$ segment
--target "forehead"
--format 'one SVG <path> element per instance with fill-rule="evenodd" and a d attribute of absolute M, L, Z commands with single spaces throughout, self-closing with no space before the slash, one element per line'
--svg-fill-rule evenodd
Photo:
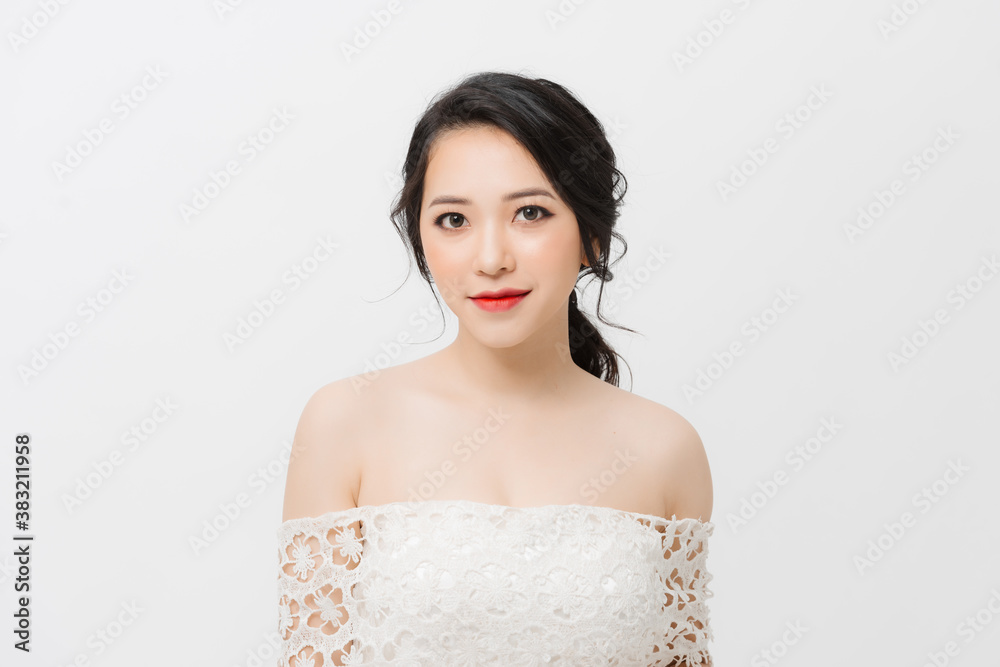
<path fill-rule="evenodd" d="M 447 131 L 439 135 L 434 141 L 429 152 L 429 159 L 425 180 L 425 194 L 433 195 L 438 194 L 465 195 L 474 191 L 482 193 L 505 193 L 513 187 L 548 185 L 548 180 L 530 153 L 509 133 L 491 126 L 478 126 Z"/>

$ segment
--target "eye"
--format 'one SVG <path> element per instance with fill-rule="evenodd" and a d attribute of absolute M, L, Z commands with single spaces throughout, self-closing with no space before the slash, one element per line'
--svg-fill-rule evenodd
<path fill-rule="evenodd" d="M 433 224 L 443 229 L 454 231 L 464 227 L 463 222 L 468 222 L 464 215 L 458 213 L 451 212 L 442 214 L 435 219 Z M 553 215 L 553 214 L 543 207 L 535 205 L 527 205 L 518 209 L 518 216 L 525 214 L 523 221 L 526 223 L 535 223 Z M 457 226 L 452 226 L 457 222 Z M 515 216 L 515 220 L 519 219 Z"/>
<path fill-rule="evenodd" d="M 526 217 L 526 222 L 537 222 L 552 215 L 552 213 L 539 206 L 531 205 L 530 205 L 519 208 L 517 213 L 526 212 L 530 212 L 532 217 Z"/>
<path fill-rule="evenodd" d="M 459 227 L 453 227 L 443 224 L 446 222 L 453 223 L 457 217 L 460 221 L 464 220 L 464 216 L 457 213 L 445 213 L 436 218 L 433 224 L 442 228 L 451 230 L 460 228 L 462 226 L 460 223 Z"/>

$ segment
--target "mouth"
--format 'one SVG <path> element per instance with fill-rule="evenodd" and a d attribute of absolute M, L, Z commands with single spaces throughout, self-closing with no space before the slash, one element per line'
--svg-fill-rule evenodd
<path fill-rule="evenodd" d="M 479 295 L 470 298 L 478 307 L 489 312 L 499 312 L 509 310 L 521 302 L 530 292 L 530 290 L 525 291 L 511 290 L 502 290 L 494 293 L 484 292 Z"/>
<path fill-rule="evenodd" d="M 475 295 L 473 295 L 469 298 L 501 298 L 526 294 L 532 290 L 513 288 L 502 288 L 504 289 L 493 291 L 483 291 Z"/>

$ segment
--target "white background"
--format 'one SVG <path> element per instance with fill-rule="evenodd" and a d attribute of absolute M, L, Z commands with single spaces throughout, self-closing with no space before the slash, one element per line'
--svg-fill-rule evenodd
<path fill-rule="evenodd" d="M 714 473 L 716 533 L 711 544 L 713 653 L 717 665 L 765 665 L 764 649 L 788 665 L 924 665 L 935 651 L 949 665 L 992 666 L 1000 655 L 997 414 L 1000 281 L 988 264 L 998 260 L 998 3 L 982 1 L 717 2 L 408 2 L 350 59 L 342 51 L 387 3 L 243 2 L 227 12 L 220 3 L 44 2 L 6 2 L 2 18 L 0 260 L 2 331 L 2 578 L 4 628 L 14 611 L 13 442 L 16 433 L 32 434 L 32 653 L 16 652 L 6 629 L 0 663 L 22 665 L 254 665 L 276 629 L 276 538 L 284 487 L 282 458 L 307 397 L 331 380 L 424 356 L 452 341 L 456 324 L 439 319 L 429 290 L 412 269 L 387 216 L 413 124 L 433 96 L 471 72 L 494 69 L 547 78 L 567 86 L 605 122 L 630 187 L 620 227 L 630 246 L 611 286 L 633 280 L 631 292 L 606 294 L 601 312 L 642 334 L 603 329 L 627 361 L 621 386 L 676 409 L 699 429 Z M 225 340 L 274 288 L 286 297 L 249 337 L 233 346 Z M 231 159 L 242 167 L 197 216 L 180 213 Z M 199 549 L 190 543 L 242 493 L 251 501 L 220 535 Z M 281 276 L 311 256 L 320 237 L 339 245 L 296 289 Z M 244 143 L 267 126 L 276 108 L 294 116 L 250 161 Z M 96 638 L 133 602 L 141 611 L 109 646 Z M 786 456 L 820 434 L 827 440 L 801 467 Z M 781 290 L 795 296 L 775 321 L 768 310 Z M 759 167 L 748 161 L 771 137 L 778 146 Z M 87 155 L 61 177 L 55 165 L 76 150 Z M 114 127 L 95 147 L 85 144 L 106 117 Z M 149 433 L 132 448 L 122 434 L 145 423 Z M 699 396 L 684 392 L 702 372 L 713 376 Z M 152 420 L 158 400 L 177 405 L 162 423 Z M 850 234 L 861 206 L 880 214 Z M 894 178 L 904 189 L 880 212 L 877 191 L 885 202 Z M 934 503 L 916 504 L 913 498 L 938 481 Z M 730 363 L 716 362 L 735 341 L 744 348 Z M 770 322 L 757 338 L 746 335 L 756 316 Z M 391 347 L 402 332 L 425 344 Z M 597 285 L 584 291 L 584 307 L 592 314 Z M 663 266 L 652 265 L 652 249 L 671 254 Z M 90 474 L 90 495 L 69 504 Z M 915 524 L 888 535 L 907 511 Z M 944 482 L 951 462 L 969 469 Z M 824 419 L 840 425 L 831 438 L 820 429 Z M 794 134 L 778 123 L 799 113 Z M 118 114 L 122 94 L 136 107 Z M 724 197 L 719 182 L 741 184 Z M 786 483 L 761 492 L 781 472 Z"/>

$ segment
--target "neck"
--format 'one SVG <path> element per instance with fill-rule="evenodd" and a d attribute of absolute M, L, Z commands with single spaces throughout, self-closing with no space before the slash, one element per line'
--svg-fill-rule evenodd
<path fill-rule="evenodd" d="M 558 328 L 562 335 L 546 335 L 541 331 L 535 336 L 515 345 L 507 347 L 492 347 L 479 341 L 460 326 L 458 335 L 453 343 L 440 352 L 453 378 L 466 395 L 499 398 L 519 402 L 536 403 L 547 400 L 564 400 L 589 379 L 597 379 L 574 363 L 570 355 L 568 341 L 568 324 Z"/>

